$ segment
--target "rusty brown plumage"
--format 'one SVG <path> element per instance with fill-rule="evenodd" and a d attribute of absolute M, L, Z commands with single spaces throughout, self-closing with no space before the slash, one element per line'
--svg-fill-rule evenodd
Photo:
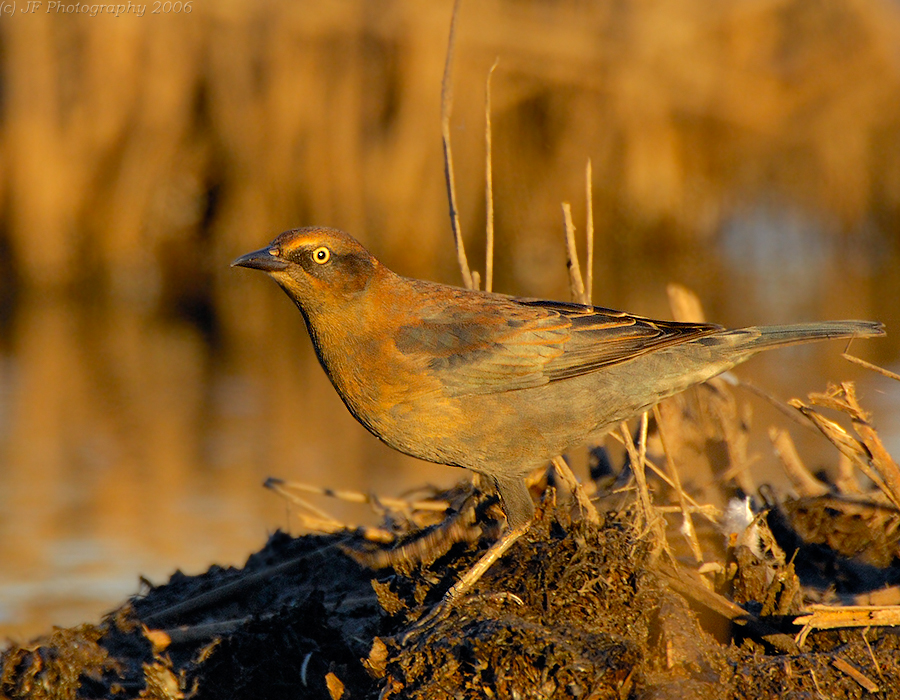
<path fill-rule="evenodd" d="M 690 386 L 713 377 L 764 349 L 820 339 L 884 335 L 882 324 L 866 321 L 839 321 L 728 330 L 716 325 L 652 320 L 608 309 L 480 292 L 398 276 L 382 265 L 352 237 L 335 229 L 305 228 L 283 232 L 266 247 L 238 258 L 232 265 L 264 270 L 282 287 L 302 312 L 320 362 L 348 409 L 365 427 L 391 447 L 424 460 L 472 469 L 495 480 L 511 527 L 523 526 L 533 516 L 533 507 L 523 476 L 567 449 L 601 435 L 621 421 Z"/>

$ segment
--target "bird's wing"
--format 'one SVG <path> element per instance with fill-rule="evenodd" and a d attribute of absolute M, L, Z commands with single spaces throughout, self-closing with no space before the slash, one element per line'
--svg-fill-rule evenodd
<path fill-rule="evenodd" d="M 647 353 L 721 331 L 723 327 L 713 324 L 653 320 L 619 311 L 602 308 L 542 301 L 521 301 L 523 305 L 550 309 L 570 322 L 569 337 L 562 354 L 554 358 L 543 367 L 544 374 L 552 381 L 578 376 L 630 360 Z"/>
<path fill-rule="evenodd" d="M 450 304 L 423 305 L 414 324 L 402 326 L 395 339 L 398 351 L 412 358 L 426 358 L 427 368 L 439 380 L 447 393 L 453 395 L 496 393 L 533 387 L 581 375 L 629 360 L 656 349 L 721 330 L 717 325 L 654 321 L 607 309 L 555 302 L 516 299 L 497 295 L 470 296 L 465 292 Z"/>

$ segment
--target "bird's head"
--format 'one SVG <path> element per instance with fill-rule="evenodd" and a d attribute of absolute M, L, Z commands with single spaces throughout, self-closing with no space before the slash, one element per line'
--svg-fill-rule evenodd
<path fill-rule="evenodd" d="M 231 265 L 262 270 L 274 279 L 305 313 L 315 312 L 333 305 L 345 303 L 363 292 L 381 268 L 380 264 L 365 248 L 349 235 L 336 229 L 312 227 L 289 230 L 279 235 L 265 248 L 240 256 Z"/>

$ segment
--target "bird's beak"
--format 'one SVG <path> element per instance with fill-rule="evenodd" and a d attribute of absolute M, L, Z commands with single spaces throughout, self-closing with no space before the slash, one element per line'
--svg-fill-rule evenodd
<path fill-rule="evenodd" d="M 259 250 L 248 253 L 237 258 L 231 264 L 232 267 L 243 267 L 261 270 L 267 272 L 273 272 L 283 270 L 289 265 L 280 255 L 278 249 L 272 246 L 268 246 Z"/>

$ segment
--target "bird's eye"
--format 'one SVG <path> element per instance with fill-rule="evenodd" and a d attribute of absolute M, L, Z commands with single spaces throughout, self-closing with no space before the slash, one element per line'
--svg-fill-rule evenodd
<path fill-rule="evenodd" d="M 331 256 L 331 252 L 328 248 L 324 246 L 320 246 L 314 250 L 312 256 L 314 261 L 319 264 L 324 264 L 329 261 Z"/>

